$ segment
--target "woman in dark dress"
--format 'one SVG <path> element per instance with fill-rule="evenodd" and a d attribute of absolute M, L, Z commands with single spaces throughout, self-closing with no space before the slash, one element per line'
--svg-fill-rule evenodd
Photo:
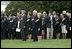
<path fill-rule="evenodd" d="M 25 32 L 26 31 L 29 41 L 31 40 L 31 35 L 32 37 L 31 32 L 31 12 L 28 12 L 27 17 L 26 23 L 25 24 L 26 28 Z"/>
<path fill-rule="evenodd" d="M 42 16 L 40 12 L 38 13 L 37 14 L 38 20 L 39 18 L 37 25 L 38 23 L 38 41 L 40 41 L 42 37 L 42 31 L 41 33 L 42 29 L 42 23 L 41 25 L 42 21 L 41 16 Z"/>
<path fill-rule="evenodd" d="M 38 34 L 38 28 L 37 21 L 38 23 L 37 19 L 38 21 L 37 12 L 35 9 L 33 12 L 33 16 L 31 18 L 31 25 L 32 35 L 33 41 L 38 41 L 37 32 Z"/>
<path fill-rule="evenodd" d="M 42 18 L 41 16 L 42 20 L 42 39 L 46 39 L 46 27 L 45 20 L 44 22 L 46 15 L 47 17 L 47 13 L 44 11 L 42 14 Z"/>
<path fill-rule="evenodd" d="M 55 35 L 57 39 L 58 38 L 60 37 L 60 31 L 61 29 L 60 24 L 59 20 L 60 22 L 60 20 L 58 16 L 56 16 L 55 19 L 54 30 L 54 32 L 57 34 Z"/>
<path fill-rule="evenodd" d="M 66 28 L 68 33 L 67 34 L 67 38 L 71 38 L 71 13 L 67 13 L 68 18 L 67 19 L 67 24 Z"/>

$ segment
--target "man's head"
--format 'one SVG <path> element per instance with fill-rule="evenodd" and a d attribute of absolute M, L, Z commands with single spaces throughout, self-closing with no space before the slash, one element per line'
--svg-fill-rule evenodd
<path fill-rule="evenodd" d="M 65 16 L 61 13 L 60 16 L 62 18 Z"/>

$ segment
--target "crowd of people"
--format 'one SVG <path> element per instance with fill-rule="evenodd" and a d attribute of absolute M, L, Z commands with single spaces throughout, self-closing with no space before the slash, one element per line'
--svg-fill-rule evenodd
<path fill-rule="evenodd" d="M 42 39 L 62 39 L 71 38 L 71 13 L 65 12 L 67 11 L 62 11 L 62 13 L 56 13 L 56 11 L 52 11 L 51 13 L 51 11 L 47 12 L 43 11 L 45 12 L 37 12 L 37 10 L 33 10 L 33 12 L 28 11 L 30 12 L 26 12 L 25 10 L 21 10 L 17 12 L 16 16 L 8 15 L 10 16 L 4 15 L 6 14 L 1 14 L 1 39 L 22 39 L 24 41 L 28 40 L 27 39 L 35 41 L 40 41 Z"/>

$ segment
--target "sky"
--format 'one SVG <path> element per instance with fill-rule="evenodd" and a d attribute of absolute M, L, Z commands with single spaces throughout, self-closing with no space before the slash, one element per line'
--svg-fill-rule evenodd
<path fill-rule="evenodd" d="M 1 11 L 5 11 L 5 9 L 10 2 L 11 1 L 1 1 Z"/>

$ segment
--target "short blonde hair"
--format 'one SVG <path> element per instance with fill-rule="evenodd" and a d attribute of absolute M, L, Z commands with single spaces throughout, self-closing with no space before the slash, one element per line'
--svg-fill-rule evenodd
<path fill-rule="evenodd" d="M 33 10 L 33 13 L 37 13 L 37 10 Z"/>
<path fill-rule="evenodd" d="M 62 11 L 63 14 L 66 14 L 66 11 Z"/>
<path fill-rule="evenodd" d="M 56 14 L 56 11 L 53 11 L 53 14 Z"/>
<path fill-rule="evenodd" d="M 42 15 L 48 16 L 47 15 L 47 13 L 44 11 Z"/>
<path fill-rule="evenodd" d="M 68 13 L 67 11 L 66 15 L 71 18 L 71 13 Z"/>

